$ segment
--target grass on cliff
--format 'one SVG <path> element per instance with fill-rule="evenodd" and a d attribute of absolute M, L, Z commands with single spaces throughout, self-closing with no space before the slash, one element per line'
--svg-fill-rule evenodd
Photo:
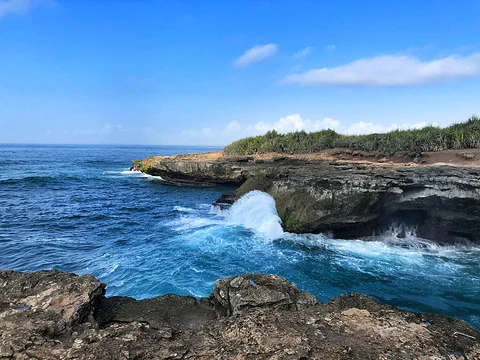
<path fill-rule="evenodd" d="M 344 135 L 331 130 L 325 130 L 308 133 L 304 131 L 285 134 L 279 134 L 275 130 L 267 132 L 265 135 L 241 139 L 225 147 L 224 151 L 225 155 L 249 155 L 273 152 L 291 154 L 300 154 L 313 153 L 323 150 L 337 148 L 347 148 L 351 150 L 374 152 L 379 152 L 386 156 L 393 155 L 401 152 L 416 153 L 454 149 L 480 148 L 480 117 L 472 116 L 469 120 L 443 128 L 432 126 L 427 126 L 421 129 L 403 130 L 396 130 L 386 133 L 362 135 Z"/>

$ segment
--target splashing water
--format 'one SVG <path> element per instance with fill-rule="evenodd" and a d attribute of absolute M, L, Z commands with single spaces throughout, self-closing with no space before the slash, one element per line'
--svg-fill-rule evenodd
<path fill-rule="evenodd" d="M 274 199 L 269 195 L 263 192 L 255 190 L 246 194 L 233 204 L 226 214 L 225 218 L 229 224 L 243 225 L 246 228 L 251 229 L 261 234 L 268 239 L 273 240 L 282 237 L 284 234 L 283 230 L 281 226 L 281 221 L 277 213 Z"/>

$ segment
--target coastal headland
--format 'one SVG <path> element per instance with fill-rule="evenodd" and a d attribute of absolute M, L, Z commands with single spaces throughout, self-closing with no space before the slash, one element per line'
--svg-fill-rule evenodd
<path fill-rule="evenodd" d="M 448 150 L 418 154 L 400 153 L 394 156 L 380 157 L 374 153 L 344 149 L 330 149 L 311 154 L 286 154 L 270 153 L 244 156 L 230 155 L 221 152 L 148 158 L 140 161 L 134 161 L 132 168 L 167 181 L 184 184 L 205 185 L 226 184 L 236 186 L 234 201 L 251 190 L 262 190 L 273 197 L 285 231 L 297 233 L 330 233 L 333 237 L 346 239 L 379 234 L 395 223 L 414 230 L 419 237 L 442 243 L 480 243 L 480 149 Z"/>

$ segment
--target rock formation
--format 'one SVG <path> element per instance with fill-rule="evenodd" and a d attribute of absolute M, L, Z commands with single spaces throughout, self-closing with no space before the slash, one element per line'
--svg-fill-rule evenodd
<path fill-rule="evenodd" d="M 345 160 L 330 158 L 275 156 L 269 157 L 228 157 L 197 154 L 154 158 L 142 161 L 142 169 L 149 174 L 159 176 L 168 181 L 206 185 L 219 184 L 233 184 L 237 186 L 236 199 L 250 190 L 262 190 L 273 196 L 285 231 L 300 233 L 315 233 L 328 232 L 338 238 L 352 238 L 371 235 L 383 231 L 393 223 L 399 223 L 415 227 L 419 236 L 441 242 L 480 242 L 480 161 L 475 158 L 471 162 L 458 166 L 447 164 L 387 163 Z"/>
<path fill-rule="evenodd" d="M 327 303 L 318 304 L 314 296 L 301 290 L 281 277 L 270 275 L 249 274 L 217 281 L 213 294 L 208 298 L 198 299 L 173 295 L 168 295 L 146 300 L 137 300 L 125 297 L 104 297 L 105 285 L 89 275 L 82 276 L 56 271 L 42 271 L 31 273 L 0 271 L 0 359 L 305 359 L 480 359 L 480 334 L 462 321 L 431 314 L 417 314 L 399 310 L 359 294 L 344 295 Z"/>

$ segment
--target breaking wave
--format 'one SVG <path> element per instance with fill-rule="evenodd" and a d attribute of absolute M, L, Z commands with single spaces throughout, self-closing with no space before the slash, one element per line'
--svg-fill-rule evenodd
<path fill-rule="evenodd" d="M 269 195 L 263 192 L 255 190 L 248 193 L 243 196 L 231 206 L 226 213 L 225 218 L 228 223 L 237 225 L 241 225 L 247 228 L 262 234 L 267 238 L 271 240 L 281 238 L 284 234 L 281 224 L 281 220 L 276 210 L 274 199 Z"/>

